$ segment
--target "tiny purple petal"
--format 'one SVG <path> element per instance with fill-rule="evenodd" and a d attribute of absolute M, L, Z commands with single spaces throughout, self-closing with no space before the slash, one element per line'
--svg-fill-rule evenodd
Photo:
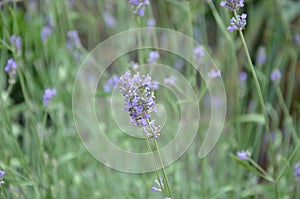
<path fill-rule="evenodd" d="M 280 73 L 279 69 L 274 69 L 271 74 L 270 77 L 270 79 L 274 82 L 278 82 L 281 78 L 281 71 Z"/>
<path fill-rule="evenodd" d="M 251 155 L 251 154 L 247 149 L 246 151 L 242 150 L 243 151 L 239 151 L 238 150 L 237 155 L 241 160 L 247 160 Z"/>

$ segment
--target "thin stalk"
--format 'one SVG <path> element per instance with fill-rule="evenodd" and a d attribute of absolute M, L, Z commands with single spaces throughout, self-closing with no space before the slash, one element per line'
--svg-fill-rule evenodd
<path fill-rule="evenodd" d="M 268 139 L 268 141 L 270 145 L 269 150 L 270 148 L 271 158 L 271 163 L 273 167 L 273 173 L 274 185 L 276 196 L 277 199 L 279 199 L 280 198 L 279 193 L 278 179 L 277 178 L 275 162 L 275 153 L 271 138 L 271 135 L 269 126 L 269 122 L 267 114 L 263 97 L 259 82 L 253 65 L 248 48 L 241 29 L 238 30 L 239 34 L 239 35 L 242 41 L 242 44 L 244 48 L 249 66 L 254 79 L 255 85 L 257 92 L 259 101 L 261 105 L 262 111 L 264 115 L 265 123 L 265 127 Z M 234 15 L 237 20 L 237 15 L 236 11 L 234 11 Z"/>

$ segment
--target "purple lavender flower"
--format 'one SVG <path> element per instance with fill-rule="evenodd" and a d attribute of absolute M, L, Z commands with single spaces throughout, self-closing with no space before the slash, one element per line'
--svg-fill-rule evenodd
<path fill-rule="evenodd" d="M 240 82 L 245 82 L 247 79 L 247 73 L 243 72 L 240 72 L 239 77 Z"/>
<path fill-rule="evenodd" d="M 197 60 L 195 61 L 200 60 L 205 54 L 204 49 L 201 45 L 195 48 L 194 49 L 194 60 Z"/>
<path fill-rule="evenodd" d="M 266 49 L 264 46 L 259 46 L 258 51 L 257 49 L 256 60 L 256 64 L 257 66 L 261 66 L 265 64 L 267 60 Z"/>
<path fill-rule="evenodd" d="M 294 174 L 298 181 L 300 181 L 300 163 L 299 162 L 295 164 L 294 167 Z"/>
<path fill-rule="evenodd" d="M 117 87 L 119 82 L 119 77 L 116 75 L 114 75 L 110 77 L 107 81 L 104 86 L 104 91 L 107 93 L 111 92 L 111 91 Z"/>
<path fill-rule="evenodd" d="M 153 80 L 151 87 L 151 89 L 156 90 L 160 89 L 159 88 L 159 83 L 158 82 L 154 82 Z"/>
<path fill-rule="evenodd" d="M 4 184 L 4 181 L 2 180 L 5 174 L 5 171 L 1 170 L 0 171 L 0 184 Z"/>
<path fill-rule="evenodd" d="M 41 38 L 43 43 L 45 43 L 47 41 L 49 36 L 51 35 L 52 31 L 51 27 L 49 26 L 44 26 L 41 31 Z"/>
<path fill-rule="evenodd" d="M 164 79 L 164 84 L 171 85 L 171 86 L 175 85 L 175 77 L 174 76 L 170 76 L 170 77 Z"/>
<path fill-rule="evenodd" d="M 270 79 L 274 82 L 279 82 L 279 81 L 281 78 L 281 71 L 280 73 L 279 68 L 278 70 L 277 68 L 273 70 L 270 76 Z"/>
<path fill-rule="evenodd" d="M 107 26 L 111 28 L 116 26 L 116 21 L 114 17 L 115 16 L 112 16 L 109 12 L 105 11 L 104 10 L 103 15 L 104 21 L 106 25 Z"/>
<path fill-rule="evenodd" d="M 133 7 L 134 5 L 135 9 L 133 13 L 138 15 L 139 16 L 144 16 L 145 10 L 145 6 L 149 4 L 149 0 L 130 0 L 128 1 Z"/>
<path fill-rule="evenodd" d="M 251 154 L 247 149 L 246 151 L 244 150 L 240 151 L 239 152 L 238 150 L 237 155 L 241 160 L 248 160 L 246 159 L 250 158 Z"/>
<path fill-rule="evenodd" d="M 155 63 L 156 61 L 160 56 L 158 52 L 156 51 L 152 51 L 149 53 L 149 57 L 148 62 L 151 63 Z"/>
<path fill-rule="evenodd" d="M 74 43 L 77 47 L 81 45 L 81 43 L 78 32 L 75 30 L 71 31 L 69 31 L 67 32 L 67 36 L 69 40 L 70 41 Z"/>
<path fill-rule="evenodd" d="M 46 105 L 47 107 L 50 103 L 51 98 L 57 94 L 56 89 L 47 88 L 44 93 L 43 99 L 45 107 Z"/>
<path fill-rule="evenodd" d="M 296 44 L 300 45 L 300 34 L 296 34 L 295 36 L 294 34 L 294 40 Z"/>
<path fill-rule="evenodd" d="M 156 20 L 152 18 L 151 18 L 147 20 L 147 23 L 148 27 L 155 27 L 156 25 Z"/>
<path fill-rule="evenodd" d="M 17 65 L 13 58 L 10 58 L 7 62 L 7 64 L 4 69 L 6 73 L 7 72 L 9 76 L 9 84 L 14 84 L 16 82 L 17 66 Z"/>
<path fill-rule="evenodd" d="M 21 52 L 22 44 L 22 40 L 20 36 L 12 35 L 10 38 L 11 43 L 16 50 L 17 48 L 17 52 Z"/>
<path fill-rule="evenodd" d="M 161 192 L 164 187 L 163 180 L 163 178 L 160 178 L 160 183 L 158 180 L 154 180 L 155 184 L 157 185 L 155 186 L 154 186 L 150 189 L 154 192 Z"/>
<path fill-rule="evenodd" d="M 213 68 L 213 70 L 212 68 L 208 74 L 209 77 L 213 79 L 219 77 L 221 77 L 221 71 L 219 70 L 217 70 Z"/>
<path fill-rule="evenodd" d="M 130 71 L 126 71 L 125 74 L 120 77 L 120 90 L 124 97 L 125 104 L 123 109 L 129 112 L 130 119 L 130 123 L 135 126 L 142 127 L 146 137 L 153 137 L 157 139 L 159 135 L 160 127 L 155 125 L 155 120 L 151 120 L 150 113 L 156 110 L 156 105 L 154 101 L 155 96 L 152 88 L 152 83 L 150 75 L 145 76 L 145 75 L 140 76 L 138 72 L 132 76 Z"/>
<path fill-rule="evenodd" d="M 222 1 L 220 4 L 220 6 L 225 7 L 230 11 L 236 11 L 240 8 L 244 6 L 244 0 L 225 0 L 227 1 Z"/>
<path fill-rule="evenodd" d="M 246 25 L 246 20 L 247 14 L 242 13 L 244 14 L 241 15 L 237 15 L 237 19 L 233 17 L 230 21 L 231 26 L 228 26 L 227 29 L 229 32 L 233 32 L 235 30 L 240 30 L 244 29 L 244 28 Z"/>
<path fill-rule="evenodd" d="M 17 65 L 13 58 L 11 58 L 7 61 L 7 65 L 6 65 L 4 70 L 8 73 L 11 73 L 16 74 L 17 66 Z"/>

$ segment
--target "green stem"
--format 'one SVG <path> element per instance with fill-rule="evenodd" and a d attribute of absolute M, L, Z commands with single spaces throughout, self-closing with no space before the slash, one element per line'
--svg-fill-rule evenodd
<path fill-rule="evenodd" d="M 270 131 L 268 118 L 262 93 L 258 79 L 249 53 L 248 48 L 241 29 L 238 30 L 238 31 L 244 48 L 249 66 L 254 79 L 256 89 L 257 89 L 258 98 L 261 105 L 262 111 L 264 115 L 265 123 L 265 127 L 268 139 L 269 146 L 271 157 L 271 163 L 273 167 L 273 175 L 276 198 L 279 199 L 279 190 L 277 176 L 276 172 L 275 159 L 275 153 L 271 138 L 271 134 Z M 234 15 L 237 20 L 237 15 L 236 11 L 234 11 Z"/>

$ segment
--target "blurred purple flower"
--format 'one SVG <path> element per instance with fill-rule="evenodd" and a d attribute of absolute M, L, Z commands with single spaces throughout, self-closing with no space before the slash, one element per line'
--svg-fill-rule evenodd
<path fill-rule="evenodd" d="M 266 48 L 263 46 L 259 46 L 259 47 L 256 54 L 256 64 L 257 66 L 261 66 L 265 64 L 267 60 Z"/>
<path fill-rule="evenodd" d="M 225 0 L 227 1 L 222 1 L 220 4 L 220 6 L 225 7 L 230 11 L 235 11 L 244 6 L 244 0 Z"/>
<path fill-rule="evenodd" d="M 12 35 L 10 38 L 11 43 L 13 46 L 13 47 L 17 49 L 17 52 L 21 52 L 22 46 L 22 40 L 20 36 Z"/>
<path fill-rule="evenodd" d="M 81 45 L 81 43 L 78 32 L 75 30 L 71 31 L 69 31 L 67 32 L 67 36 L 70 42 L 73 42 L 77 47 Z"/>
<path fill-rule="evenodd" d="M 279 82 L 281 78 L 281 71 L 280 73 L 279 68 L 278 70 L 277 68 L 273 70 L 270 76 L 270 79 L 274 82 Z"/>
<path fill-rule="evenodd" d="M 108 93 L 114 90 L 118 85 L 119 81 L 119 77 L 116 75 L 114 75 L 110 77 L 107 81 L 104 86 L 104 90 L 107 94 Z"/>
<path fill-rule="evenodd" d="M 205 54 L 204 49 L 201 45 L 199 46 L 194 48 L 194 60 L 199 61 Z"/>
<path fill-rule="evenodd" d="M 145 10 L 145 6 L 149 4 L 149 0 L 128 0 L 128 1 L 131 5 L 135 7 L 135 9 L 133 13 L 138 15 L 139 16 L 144 16 Z"/>
<path fill-rule="evenodd" d="M 116 26 L 116 21 L 114 17 L 115 16 L 112 16 L 109 12 L 105 11 L 104 10 L 103 15 L 104 21 L 106 25 L 107 26 L 111 28 Z"/>
<path fill-rule="evenodd" d="M 247 79 L 247 73 L 243 72 L 240 72 L 239 77 L 240 82 L 245 82 Z"/>
<path fill-rule="evenodd" d="M 160 178 L 160 183 L 158 180 L 154 180 L 154 181 L 156 185 L 157 186 L 154 186 L 150 189 L 154 192 L 161 192 L 164 187 L 163 180 L 163 178 Z"/>
<path fill-rule="evenodd" d="M 237 155 L 241 160 L 248 160 L 246 159 L 250 158 L 251 154 L 247 149 L 246 151 L 244 150 L 240 151 L 239 152 L 238 150 Z"/>
<path fill-rule="evenodd" d="M 147 20 L 147 23 L 148 27 L 155 27 L 156 25 L 156 20 L 152 18 L 151 18 Z"/>
<path fill-rule="evenodd" d="M 51 103 L 50 102 L 51 98 L 57 94 L 56 89 L 47 88 L 44 92 L 43 101 L 44 101 L 44 105 L 47 106 Z"/>
<path fill-rule="evenodd" d="M 299 162 L 295 164 L 294 167 L 294 174 L 298 181 L 300 181 L 300 163 Z"/>
<path fill-rule="evenodd" d="M 44 43 L 49 39 L 47 38 L 51 35 L 52 31 L 52 28 L 49 26 L 44 26 L 41 31 L 41 38 L 43 43 Z"/>
<path fill-rule="evenodd" d="M 15 74 L 17 69 L 17 65 L 13 58 L 11 58 L 7 61 L 7 65 L 6 65 L 4 70 L 8 73 L 12 73 Z"/>
<path fill-rule="evenodd" d="M 230 32 L 232 32 L 236 30 L 240 30 L 244 29 L 245 25 L 246 27 L 246 22 L 247 14 L 242 13 L 244 14 L 241 15 L 237 15 L 237 20 L 234 16 L 230 21 L 231 26 L 228 26 L 227 30 Z"/>
<path fill-rule="evenodd" d="M 4 184 L 4 181 L 2 180 L 5 174 L 5 171 L 1 170 L 0 171 L 0 184 Z"/>
<path fill-rule="evenodd" d="M 164 79 L 164 84 L 171 85 L 171 86 L 175 85 L 175 77 L 174 76 L 170 76 L 170 77 Z"/>
<path fill-rule="evenodd" d="M 213 79 L 219 77 L 221 77 L 221 71 L 219 70 L 217 70 L 213 68 L 213 70 L 212 68 L 208 74 L 209 77 Z"/>
<path fill-rule="evenodd" d="M 155 63 L 156 61 L 160 56 L 158 52 L 156 51 L 152 51 L 149 53 L 149 57 L 148 62 L 151 63 Z"/>
<path fill-rule="evenodd" d="M 154 81 L 153 80 L 151 87 L 151 89 L 156 90 L 160 89 L 159 88 L 159 83 Z"/>
<path fill-rule="evenodd" d="M 294 34 L 294 40 L 296 44 L 300 45 L 300 34 L 296 34 L 295 36 Z"/>
<path fill-rule="evenodd" d="M 150 114 L 151 112 L 156 111 L 156 105 L 154 101 L 155 96 L 152 88 L 152 83 L 151 78 L 148 74 L 147 76 L 143 75 L 141 77 L 139 73 L 137 73 L 132 76 L 130 71 L 126 71 L 125 74 L 120 77 L 120 90 L 124 97 L 125 104 L 123 109 L 129 112 L 130 119 L 130 123 L 135 126 L 142 127 L 146 137 L 153 137 L 156 139 L 158 139 L 160 128 L 159 126 L 155 126 L 155 120 L 152 120 Z"/>

